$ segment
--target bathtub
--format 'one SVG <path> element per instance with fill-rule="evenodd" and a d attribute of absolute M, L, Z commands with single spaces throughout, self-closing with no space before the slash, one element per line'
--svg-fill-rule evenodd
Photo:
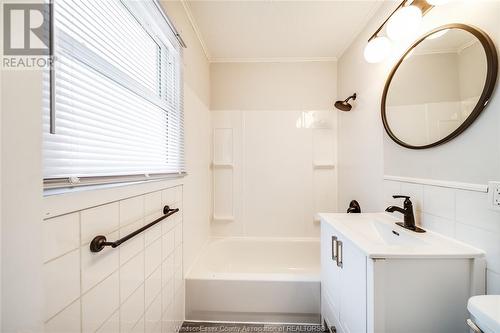
<path fill-rule="evenodd" d="M 320 253 L 319 240 L 314 239 L 226 238 L 212 240 L 206 247 L 186 277 L 186 319 L 196 321 L 264 322 L 269 323 L 320 323 Z"/>

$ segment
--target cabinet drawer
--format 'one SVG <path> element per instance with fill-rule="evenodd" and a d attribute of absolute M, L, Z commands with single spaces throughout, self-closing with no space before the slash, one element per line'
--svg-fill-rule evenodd
<path fill-rule="evenodd" d="M 325 320 L 327 327 L 331 333 L 344 333 L 344 332 L 336 315 L 329 296 L 328 297 L 328 292 L 322 292 L 321 301 L 321 313 L 323 320 Z"/>

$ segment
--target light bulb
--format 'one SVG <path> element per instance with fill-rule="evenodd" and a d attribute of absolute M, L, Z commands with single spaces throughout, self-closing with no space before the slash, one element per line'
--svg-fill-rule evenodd
<path fill-rule="evenodd" d="M 443 5 L 451 1 L 449 0 L 426 0 L 430 5 L 437 6 Z"/>
<path fill-rule="evenodd" d="M 390 38 L 395 41 L 401 41 L 414 36 L 418 33 L 422 22 L 422 11 L 417 7 L 412 5 L 410 6 L 404 7 L 396 11 L 393 16 L 389 20 L 387 26 L 387 33 Z"/>
<path fill-rule="evenodd" d="M 389 54 L 391 50 L 391 43 L 388 38 L 384 37 L 376 37 L 369 42 L 366 46 L 364 50 L 364 56 L 367 62 L 372 63 L 377 63 L 383 61 Z"/>

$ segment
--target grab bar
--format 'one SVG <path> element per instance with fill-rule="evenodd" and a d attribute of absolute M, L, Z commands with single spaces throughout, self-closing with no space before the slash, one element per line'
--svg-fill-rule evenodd
<path fill-rule="evenodd" d="M 152 222 L 129 234 L 113 242 L 108 242 L 105 236 L 101 235 L 96 236 L 90 243 L 90 252 L 99 252 L 103 250 L 107 246 L 111 246 L 112 248 L 116 248 L 126 241 L 132 238 L 142 232 L 153 226 L 159 222 L 179 211 L 179 208 L 171 209 L 168 205 L 163 207 L 163 211 L 164 215 L 158 218 Z"/>

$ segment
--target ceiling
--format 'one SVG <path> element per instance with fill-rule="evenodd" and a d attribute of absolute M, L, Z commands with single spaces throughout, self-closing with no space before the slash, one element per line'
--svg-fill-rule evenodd
<path fill-rule="evenodd" d="M 339 58 L 383 2 L 379 0 L 330 0 L 325 1 L 269 0 L 263 1 L 259 0 L 193 1 L 184 0 L 184 4 L 189 16 L 210 61 L 228 61 L 294 58 Z"/>

